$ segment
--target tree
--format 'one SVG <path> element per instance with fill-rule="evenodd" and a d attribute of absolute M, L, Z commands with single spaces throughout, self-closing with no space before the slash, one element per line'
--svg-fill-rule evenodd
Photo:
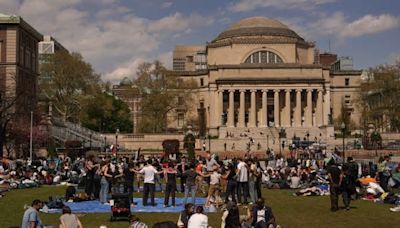
<path fill-rule="evenodd" d="M 118 99 L 113 95 L 106 92 L 101 92 L 94 95 L 93 99 L 87 99 L 88 103 L 84 103 L 81 113 L 80 118 L 82 125 L 93 130 L 101 132 L 111 133 L 115 132 L 117 128 L 122 132 L 132 132 L 132 124 L 130 112 L 129 107 L 125 103 Z"/>
<path fill-rule="evenodd" d="M 15 86 L 10 85 L 8 86 L 0 87 L 0 158 L 4 157 L 3 156 L 3 149 L 6 144 L 7 138 L 7 133 L 9 129 L 10 124 L 15 116 L 16 118 L 17 110 L 16 105 L 22 97 L 26 95 L 27 91 L 22 89 L 16 89 Z M 2 79 L 9 80 L 14 83 L 9 83 L 16 85 L 17 81 L 16 75 L 9 75 L 5 74 L 0 76 L 5 78 Z"/>
<path fill-rule="evenodd" d="M 49 55 L 41 66 L 41 78 L 39 86 L 42 97 L 44 97 L 51 103 L 56 116 L 59 116 L 66 120 L 74 122 L 78 122 L 80 113 L 82 109 L 82 103 L 89 99 L 93 98 L 93 94 L 100 92 L 100 76 L 94 72 L 90 64 L 84 61 L 82 56 L 78 53 L 69 53 L 64 51 L 60 51 L 52 55 Z"/>
<path fill-rule="evenodd" d="M 341 115 L 334 119 L 333 124 L 334 122 L 334 129 L 343 131 L 342 130 L 341 126 L 343 122 L 345 125 L 344 133 L 346 134 L 350 134 L 351 132 L 351 130 L 356 129 L 356 125 L 354 121 L 352 121 L 350 116 L 349 113 L 350 110 L 347 108 L 344 102 L 344 100 L 342 100 L 341 109 Z"/>
<path fill-rule="evenodd" d="M 191 95 L 192 91 L 197 86 L 193 80 L 185 80 L 169 73 L 163 65 L 159 61 L 155 61 L 152 63 L 143 63 L 138 67 L 137 78 L 134 83 L 139 89 L 142 96 L 141 106 L 142 116 L 140 123 L 140 128 L 142 132 L 160 133 L 166 130 L 168 125 L 166 117 L 174 111 L 187 112 L 192 101 L 193 100 Z"/>
<path fill-rule="evenodd" d="M 26 118 L 20 118 L 22 119 L 14 120 L 11 124 L 9 130 L 9 135 L 10 143 L 12 143 L 14 147 L 17 157 L 27 157 L 29 153 L 30 141 L 30 119 Z M 48 132 L 46 126 L 39 124 L 40 119 L 39 115 L 35 115 L 34 120 L 32 131 L 32 136 L 33 148 L 42 147 L 46 147 L 48 140 Z"/>
<path fill-rule="evenodd" d="M 392 65 L 381 65 L 369 70 L 370 73 L 368 77 L 361 86 L 360 99 L 359 103 L 362 109 L 363 116 L 368 123 L 364 125 L 373 124 L 375 129 L 386 129 L 395 132 L 400 132 L 400 89 L 400 61 L 398 61 Z"/>

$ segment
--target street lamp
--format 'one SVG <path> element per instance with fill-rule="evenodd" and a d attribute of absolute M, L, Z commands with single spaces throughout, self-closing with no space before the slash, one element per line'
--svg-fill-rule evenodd
<path fill-rule="evenodd" d="M 117 150 L 118 144 L 118 135 L 120 131 L 118 127 L 116 130 L 115 137 L 115 144 Z"/>
<path fill-rule="evenodd" d="M 345 130 L 346 126 L 344 122 L 341 123 L 342 136 L 343 142 L 342 141 L 343 151 L 343 155 L 342 153 L 343 158 L 342 162 L 344 165 L 345 159 Z"/>
<path fill-rule="evenodd" d="M 30 118 L 30 160 L 32 163 L 33 149 L 33 113 L 31 110 L 30 115 L 31 113 Z M 2 147 L 1 149 L 3 149 Z"/>

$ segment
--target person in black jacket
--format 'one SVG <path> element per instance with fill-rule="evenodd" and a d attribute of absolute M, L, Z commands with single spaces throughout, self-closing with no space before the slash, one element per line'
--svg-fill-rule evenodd
<path fill-rule="evenodd" d="M 263 198 L 258 198 L 255 205 L 252 210 L 252 226 L 255 228 L 265 228 L 276 227 L 276 223 L 275 218 L 270 207 L 266 206 Z"/>
<path fill-rule="evenodd" d="M 184 207 L 185 208 L 181 213 L 178 220 L 178 224 L 177 222 L 179 228 L 186 228 L 188 227 L 188 223 L 189 219 L 194 213 L 194 204 L 190 203 L 186 203 Z"/>

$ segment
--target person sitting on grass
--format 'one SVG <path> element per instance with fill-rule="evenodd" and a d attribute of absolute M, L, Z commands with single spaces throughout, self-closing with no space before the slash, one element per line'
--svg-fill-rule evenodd
<path fill-rule="evenodd" d="M 187 228 L 188 226 L 188 222 L 190 218 L 194 213 L 194 204 L 190 203 L 187 204 L 186 203 L 184 208 L 185 208 L 180 214 L 177 224 L 179 228 Z"/>
<path fill-rule="evenodd" d="M 139 218 L 134 215 L 133 214 L 130 221 L 130 225 L 129 228 L 148 228 L 148 226 L 142 222 L 141 222 Z"/>
<path fill-rule="evenodd" d="M 62 215 L 60 218 L 60 228 L 83 228 L 83 227 L 79 219 L 76 215 L 71 213 L 71 211 L 70 207 L 66 206 L 63 206 L 62 211 Z"/>
<path fill-rule="evenodd" d="M 266 206 L 263 198 L 259 198 L 258 200 L 257 198 L 256 205 L 253 207 L 252 212 L 252 226 L 255 228 L 273 228 L 277 227 L 276 225 L 275 218 L 270 207 Z"/>
<path fill-rule="evenodd" d="M 197 206 L 196 209 L 196 213 L 191 216 L 188 222 L 188 228 L 207 228 L 208 226 L 208 217 L 202 212 L 204 212 L 204 208 L 201 206 Z"/>
<path fill-rule="evenodd" d="M 22 228 L 40 228 L 42 227 L 42 223 L 40 218 L 39 215 L 39 211 L 43 206 L 43 205 L 42 201 L 38 200 L 34 200 L 32 203 L 31 207 L 28 208 L 24 213 L 22 223 Z"/>
<path fill-rule="evenodd" d="M 231 201 L 228 201 L 226 205 L 226 210 L 224 210 L 222 217 L 222 219 L 221 228 L 236 228 L 241 227 L 239 209 L 235 202 Z"/>

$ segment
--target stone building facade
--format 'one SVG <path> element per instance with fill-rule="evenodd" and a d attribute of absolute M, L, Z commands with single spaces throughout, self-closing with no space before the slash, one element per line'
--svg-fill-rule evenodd
<path fill-rule="evenodd" d="M 359 123 L 360 115 L 354 103 L 359 89 L 361 71 L 336 69 L 332 70 L 330 66 L 320 64 L 315 57 L 315 43 L 306 41 L 295 32 L 279 21 L 263 17 L 251 17 L 235 23 L 206 45 L 205 49 L 207 65 L 207 69 L 189 70 L 174 70 L 172 73 L 186 79 L 193 79 L 197 81 L 199 86 L 195 93 L 195 97 L 197 109 L 187 112 L 198 112 L 202 109 L 205 114 L 205 120 L 201 121 L 211 136 L 225 137 L 229 132 L 237 133 L 255 129 L 259 131 L 272 131 L 283 127 L 291 138 L 293 134 L 302 137 L 306 131 L 321 137 L 328 137 L 333 135 L 332 120 L 341 115 L 342 105 L 346 105 L 348 112 L 354 122 Z M 176 127 L 176 123 L 172 122 L 169 126 Z"/>
<path fill-rule="evenodd" d="M 39 74 L 38 59 L 38 42 L 44 39 L 42 35 L 20 17 L 0 14 L 0 90 L 3 98 L 11 99 L 18 98 L 14 107 L 14 109 L 16 116 L 29 116 L 30 112 L 36 108 L 37 98 L 37 79 Z"/>

